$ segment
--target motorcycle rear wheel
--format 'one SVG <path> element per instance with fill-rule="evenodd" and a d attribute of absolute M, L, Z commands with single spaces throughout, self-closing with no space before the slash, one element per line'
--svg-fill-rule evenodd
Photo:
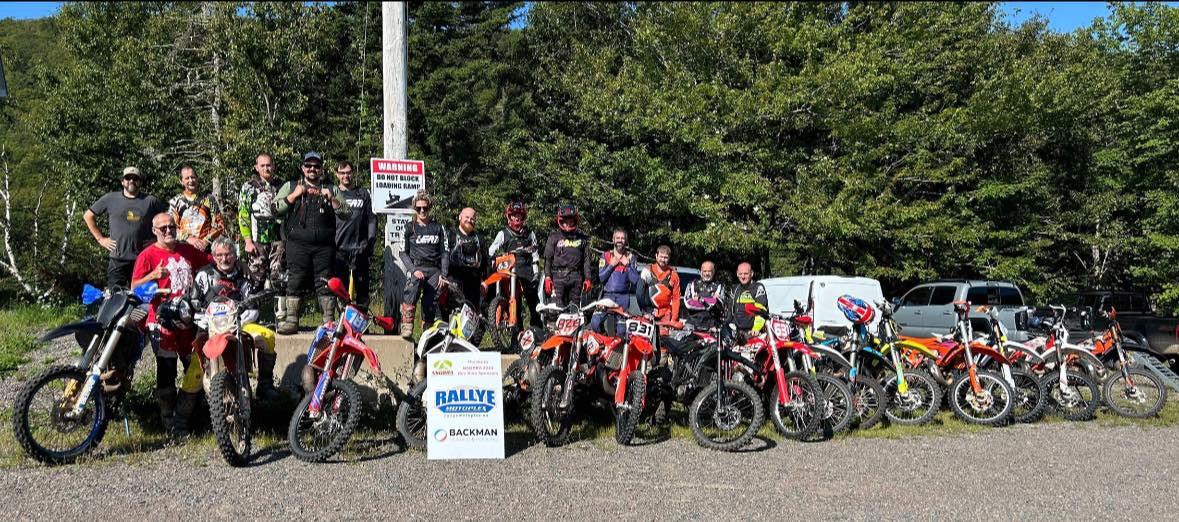
<path fill-rule="evenodd" d="M 1041 379 L 1047 389 L 1050 407 L 1059 412 L 1064 419 L 1071 421 L 1086 421 L 1094 418 L 1096 410 L 1102 401 L 1099 386 L 1096 380 L 1087 374 L 1066 369 L 1066 393 L 1061 390 L 1058 370 L 1050 370 Z"/>
<path fill-rule="evenodd" d="M 210 385 L 209 400 L 211 427 L 219 450 L 224 459 L 232 466 L 237 467 L 243 466 L 249 462 L 252 445 L 251 403 L 249 389 L 241 386 L 237 377 L 226 370 L 215 375 Z"/>
<path fill-rule="evenodd" d="M 615 440 L 622 445 L 627 445 L 632 441 L 644 408 L 647 392 L 647 375 L 638 370 L 634 370 L 627 376 L 627 382 L 625 406 L 620 408 L 616 405 L 615 414 Z"/>
<path fill-rule="evenodd" d="M 719 451 L 734 451 L 745 447 L 754 437 L 765 421 L 765 411 L 760 398 L 754 389 L 745 383 L 730 381 L 724 382 L 724 393 L 718 397 L 718 383 L 714 381 L 697 394 L 689 409 L 689 424 L 695 439 L 702 447 Z"/>
<path fill-rule="evenodd" d="M 14 434 L 20 445 L 29 456 L 45 464 L 68 464 L 89 451 L 101 441 L 107 429 L 109 417 L 100 383 L 92 392 L 80 415 L 75 417 L 69 414 L 74 398 L 83 388 L 87 377 L 87 373 L 77 367 L 61 365 L 48 368 L 30 379 L 21 389 L 14 404 L 13 424 Z"/>
<path fill-rule="evenodd" d="M 1047 391 L 1042 381 L 1035 375 L 1022 369 L 1012 368 L 1011 372 L 1015 384 L 1014 389 L 1016 401 L 1012 411 L 1014 421 L 1020 423 L 1028 423 L 1035 422 L 1042 418 L 1047 406 Z"/>
<path fill-rule="evenodd" d="M 879 381 L 861 373 L 856 378 L 856 382 L 850 386 L 852 394 L 852 408 L 857 429 L 868 429 L 879 423 L 883 417 L 888 403 L 887 394 Z"/>
<path fill-rule="evenodd" d="M 332 379 L 324 393 L 322 407 L 318 416 L 312 417 L 309 410 L 310 403 L 315 394 L 307 394 L 296 408 L 291 420 L 288 431 L 288 443 L 293 454 L 301 460 L 309 462 L 324 462 L 341 450 L 356 429 L 359 420 L 361 403 L 359 392 L 355 384 L 349 381 Z"/>
<path fill-rule="evenodd" d="M 847 430 L 854 415 L 852 393 L 847 383 L 840 379 L 827 374 L 817 374 L 816 379 L 824 395 L 825 401 L 820 408 L 821 422 L 818 431 L 812 435 L 811 439 L 825 439 L 830 438 L 839 433 Z"/>
<path fill-rule="evenodd" d="M 396 417 L 396 428 L 408 448 L 422 450 L 426 449 L 427 409 L 423 401 L 424 393 L 428 382 L 424 380 L 415 384 L 408 393 L 407 399 L 402 401 L 399 405 Z"/>
<path fill-rule="evenodd" d="M 904 395 L 898 393 L 896 374 L 887 373 L 884 387 L 889 400 L 886 415 L 890 422 L 900 425 L 922 425 L 931 421 L 941 404 L 942 394 L 940 386 L 931 375 L 922 370 L 909 369 L 904 371 L 904 377 L 909 389 Z"/>

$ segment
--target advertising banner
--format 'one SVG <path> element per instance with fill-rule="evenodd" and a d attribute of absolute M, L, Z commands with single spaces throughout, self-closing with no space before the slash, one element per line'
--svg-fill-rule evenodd
<path fill-rule="evenodd" d="M 501 355 L 496 352 L 481 353 L 454 353 L 432 354 L 427 356 L 428 382 L 423 399 L 427 409 L 427 459 L 432 460 L 465 459 L 504 459 L 504 434 Z"/>

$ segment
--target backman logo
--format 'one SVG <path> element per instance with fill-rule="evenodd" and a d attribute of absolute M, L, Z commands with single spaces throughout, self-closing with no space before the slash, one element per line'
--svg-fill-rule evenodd
<path fill-rule="evenodd" d="M 457 387 L 449 389 L 437 390 L 435 394 L 435 407 L 444 413 L 488 413 L 495 407 L 495 390 L 489 388 Z"/>
<path fill-rule="evenodd" d="M 433 435 L 436 441 L 440 442 L 444 442 L 448 439 L 448 435 L 445 429 L 437 429 Z"/>

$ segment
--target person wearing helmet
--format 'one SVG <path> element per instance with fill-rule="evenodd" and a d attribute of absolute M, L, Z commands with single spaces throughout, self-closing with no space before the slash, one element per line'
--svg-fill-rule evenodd
<path fill-rule="evenodd" d="M 557 229 L 548 236 L 545 249 L 545 294 L 550 295 L 558 306 L 563 307 L 571 303 L 579 303 L 583 292 L 588 292 L 592 285 L 592 263 L 589 253 L 589 237 L 578 229 L 579 216 L 575 206 L 567 204 L 560 207 L 556 216 Z"/>
<path fill-rule="evenodd" d="M 505 213 L 506 226 L 496 234 L 488 250 L 488 257 L 493 260 L 499 255 L 519 249 L 530 250 L 531 263 L 522 258 L 516 268 L 517 279 L 523 290 L 522 302 L 529 312 L 529 326 L 539 326 L 542 322 L 536 309 L 539 299 L 538 284 L 536 280 L 540 256 L 536 235 L 527 224 L 527 207 L 521 202 L 515 201 L 506 206 Z"/>
<path fill-rule="evenodd" d="M 178 394 L 176 384 L 178 359 L 187 369 L 194 339 L 191 321 L 191 310 L 183 298 L 193 285 L 194 273 L 212 261 L 211 255 L 177 239 L 177 226 L 170 213 L 162 212 L 152 218 L 152 228 L 157 241 L 145 249 L 137 257 L 132 274 L 132 288 L 154 280 L 161 288 L 170 290 L 168 296 L 157 296 L 149 304 L 147 321 L 150 341 L 156 358 L 156 386 L 154 394 L 161 411 L 161 421 L 171 436 L 187 436 L 187 420 L 196 405 L 200 394 L 192 393 Z"/>
<path fill-rule="evenodd" d="M 752 304 L 764 310 L 768 309 L 768 298 L 764 286 L 759 282 L 753 281 L 753 271 L 750 263 L 744 262 L 738 265 L 736 273 L 738 282 L 729 293 L 726 299 L 728 310 L 727 317 L 737 328 L 740 333 L 745 334 L 755 330 L 761 322 L 757 317 L 746 312 L 746 305 Z"/>

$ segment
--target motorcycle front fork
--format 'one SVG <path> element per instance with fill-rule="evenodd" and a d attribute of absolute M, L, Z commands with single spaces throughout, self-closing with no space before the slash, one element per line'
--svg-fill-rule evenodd
<path fill-rule="evenodd" d="M 129 313 L 123 316 L 112 330 L 110 335 L 97 362 L 91 366 L 85 382 L 81 391 L 75 399 L 73 406 L 69 413 L 71 417 L 81 415 L 89 398 L 100 381 L 101 375 L 108 366 L 121 337 L 123 329 L 129 326 L 131 314 Z M 67 389 L 67 397 L 72 390 Z"/>

